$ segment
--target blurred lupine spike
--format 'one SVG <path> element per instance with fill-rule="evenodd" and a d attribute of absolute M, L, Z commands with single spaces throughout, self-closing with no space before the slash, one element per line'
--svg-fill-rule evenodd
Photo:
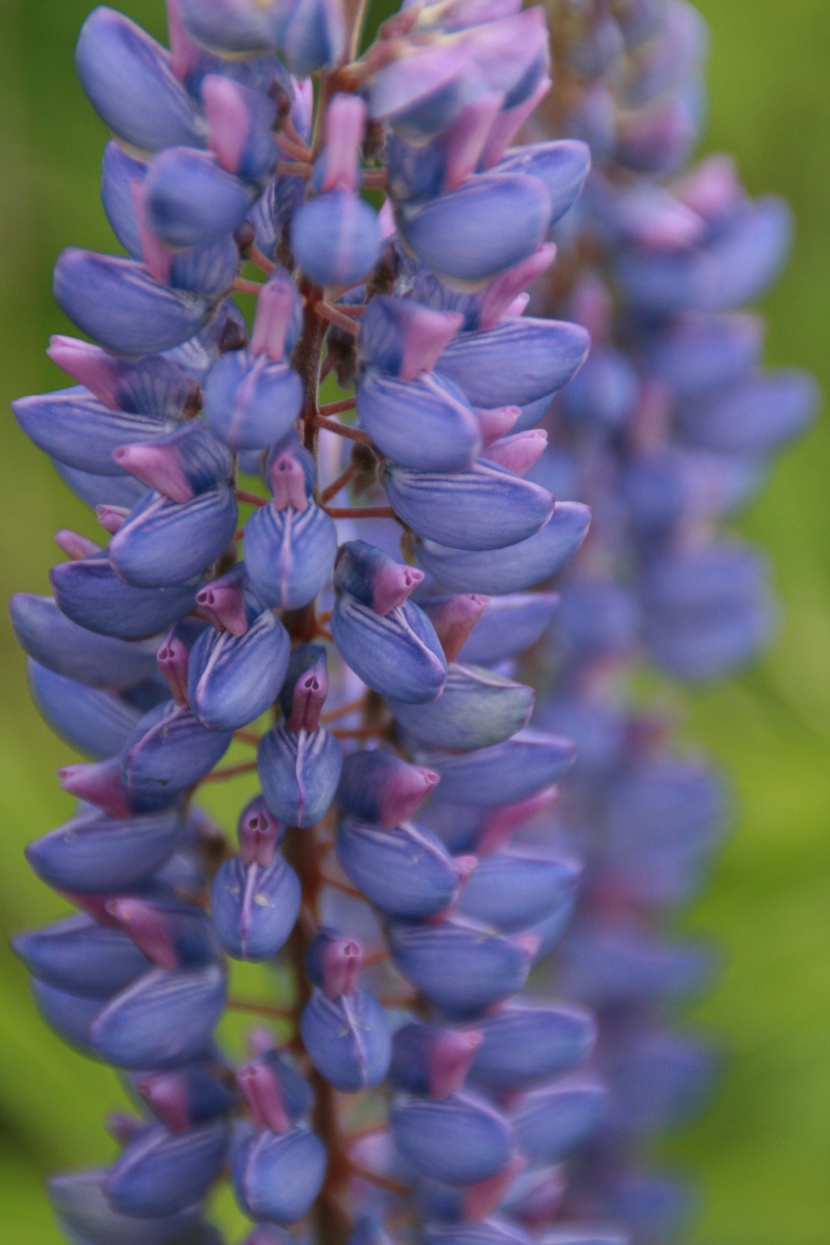
<path fill-rule="evenodd" d="M 760 371 L 761 322 L 739 308 L 765 287 L 789 247 L 790 215 L 778 199 L 748 199 L 728 158 L 688 162 L 697 131 L 705 31 L 693 7 L 673 0 L 551 4 L 553 54 L 542 8 L 505 0 L 405 4 L 363 49 L 362 6 L 334 0 L 167 0 L 170 53 L 113 9 L 95 8 L 80 33 L 76 59 L 83 87 L 112 135 L 101 166 L 103 209 L 125 257 L 67 248 L 55 264 L 55 299 L 91 341 L 55 336 L 48 355 L 76 384 L 14 403 L 16 420 L 110 537 L 105 547 L 65 528 L 56 539 L 69 561 L 52 569 L 55 600 L 21 594 L 10 605 L 36 704 L 54 731 L 93 760 L 60 768 L 59 782 L 82 802 L 76 817 L 27 846 L 32 869 L 81 912 L 14 940 L 43 1018 L 66 1042 L 119 1068 L 152 1117 L 115 1119 L 122 1152 L 109 1169 L 54 1179 L 49 1192 L 62 1232 L 79 1245 L 221 1245 L 203 1212 L 227 1163 L 239 1208 L 255 1222 L 245 1245 L 606 1245 L 670 1241 L 682 1208 L 675 1184 L 643 1170 L 642 1137 L 681 1119 L 702 1094 L 714 1060 L 692 1040 L 668 1032 L 670 1004 L 707 980 L 710 960 L 696 944 L 664 941 L 671 910 L 697 887 L 724 820 L 724 796 L 706 767 L 677 757 L 665 718 L 642 704 L 640 668 L 648 660 L 681 680 L 715 677 L 755 653 L 774 623 L 762 558 L 723 534 L 723 522 L 757 487 L 771 454 L 809 422 L 816 391 L 801 373 Z M 197 808 L 201 785 L 258 770 L 259 784 L 237 818 L 238 854 Z M 248 1034 L 249 1061 L 235 1068 L 215 1030 L 227 1006 L 280 1027 Z M 228 991 L 226 958 L 269 964 L 254 998 Z M 250 341 L 233 293 L 257 297 Z"/>

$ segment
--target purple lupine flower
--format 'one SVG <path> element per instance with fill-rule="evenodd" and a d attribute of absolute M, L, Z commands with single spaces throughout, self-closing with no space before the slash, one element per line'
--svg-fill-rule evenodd
<path fill-rule="evenodd" d="M 358 19 L 340 0 L 168 0 L 169 52 L 112 9 L 96 8 L 82 30 L 76 59 L 84 88 L 112 135 L 103 159 L 102 205 L 126 258 L 67 249 L 54 273 L 57 302 L 93 342 L 55 337 L 49 354 L 76 384 L 15 403 L 17 421 L 101 523 L 101 544 L 62 530 L 52 598 L 15 597 L 11 612 L 39 709 L 60 736 L 91 759 L 59 770 L 62 786 L 82 802 L 75 818 L 29 845 L 31 866 L 81 913 L 15 940 L 43 1017 L 67 1042 L 123 1071 L 142 1106 L 112 1126 L 122 1151 L 109 1170 L 57 1178 L 50 1195 L 68 1238 L 94 1245 L 218 1245 L 204 1205 L 227 1166 L 239 1208 L 254 1222 L 246 1245 L 288 1245 L 291 1225 L 324 1245 L 389 1245 L 399 1234 L 434 1245 L 619 1245 L 626 1237 L 595 1218 L 626 1220 L 638 1245 L 660 1236 L 676 1198 L 633 1164 L 634 1144 L 687 1112 L 711 1069 L 709 1053 L 664 1029 L 665 1002 L 701 985 L 708 969 L 698 948 L 661 938 L 662 915 L 691 891 L 715 839 L 721 800 L 708 770 L 670 757 L 662 725 L 641 709 L 602 700 L 600 671 L 648 656 L 683 678 L 716 672 L 750 652 L 769 626 L 763 567 L 752 551 L 710 532 L 753 488 L 769 453 L 805 421 L 812 388 L 800 375 L 758 373 L 758 325 L 730 310 L 761 287 L 777 263 L 789 226 L 777 202 L 749 203 L 722 161 L 680 173 L 692 138 L 700 23 L 688 5 L 617 6 L 593 22 L 577 4 L 559 31 L 556 134 L 531 117 L 551 86 L 544 9 L 495 0 L 402 8 L 361 56 Z M 246 793 L 233 848 L 195 806 L 203 782 L 256 772 L 262 790 Z M 235 1069 L 216 1027 L 226 1007 L 257 1011 L 280 1032 L 251 1032 L 249 1058 Z M 267 963 L 274 1003 L 237 999 L 235 960 Z M 562 941 L 556 1000 L 543 996 L 546 956 Z M 552 235 L 570 259 L 554 288 L 542 280 L 556 258 Z M 232 294 L 257 294 L 250 337 Z M 220 767 L 227 750 L 255 745 L 256 759 Z M 258 285 L 239 275 L 245 261 L 262 271 Z M 320 396 L 331 372 L 343 396 Z"/>

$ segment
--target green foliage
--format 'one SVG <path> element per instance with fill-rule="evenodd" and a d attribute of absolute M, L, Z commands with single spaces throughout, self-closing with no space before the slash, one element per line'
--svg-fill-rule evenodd
<path fill-rule="evenodd" d="M 740 1245 L 825 1245 L 828 1227 L 827 1103 L 830 1099 L 830 855 L 828 851 L 830 703 L 830 428 L 821 420 L 805 441 L 787 453 L 741 527 L 770 552 L 785 610 L 779 639 L 764 661 L 736 682 L 694 694 L 685 734 L 718 757 L 736 783 L 738 818 L 710 886 L 683 923 L 720 946 L 725 963 L 718 987 L 694 1008 L 694 1020 L 713 1032 L 729 1053 L 725 1078 L 714 1104 L 700 1122 L 665 1147 L 668 1157 L 700 1182 L 705 1196 L 693 1239 Z M 50 333 L 70 330 L 51 300 L 51 267 L 64 244 L 109 248 L 108 231 L 96 195 L 97 170 L 105 135 L 74 77 L 71 52 L 88 0 L 6 0 L 0 8 L 0 318 L 3 451 L 0 457 L 0 491 L 4 510 L 2 587 L 5 597 L 13 590 L 46 591 L 52 531 L 69 525 L 94 536 L 95 524 L 15 427 L 6 406 L 10 398 L 65 383 L 42 353 Z M 5 947 L 11 931 L 59 916 L 63 905 L 31 875 L 22 857 L 23 844 L 65 819 L 70 803 L 50 776 L 68 757 L 29 704 L 23 662 L 3 618 L 4 694 L 0 714 L 0 810 L 4 839 L 0 891 L 0 1237 L 6 1245 L 58 1245 L 40 1183 L 49 1169 L 105 1160 L 112 1150 L 100 1127 L 103 1114 L 124 1102 L 112 1073 L 67 1050 L 40 1022 L 28 994 L 24 973 Z M 733 152 L 750 191 L 775 190 L 792 201 L 798 221 L 796 255 L 768 304 L 770 361 L 805 365 L 830 386 L 826 346 L 826 292 L 830 285 L 830 246 L 827 235 L 830 27 L 826 0 L 703 0 L 700 6 L 712 27 L 710 149 Z M 163 33 L 162 0 L 130 0 L 119 6 L 155 33 Z M 215 812 L 230 832 L 238 787 L 216 793 Z"/>

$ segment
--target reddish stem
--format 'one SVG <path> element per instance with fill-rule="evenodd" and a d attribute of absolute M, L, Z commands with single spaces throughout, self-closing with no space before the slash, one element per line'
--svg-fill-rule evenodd
<path fill-rule="evenodd" d="M 259 1001 L 230 998 L 227 1003 L 227 1009 L 236 1011 L 292 1021 L 296 1022 L 296 1015 L 293 1009 L 280 1007 Z"/>
<path fill-rule="evenodd" d="M 393 519 L 397 517 L 392 507 L 388 506 L 378 506 L 376 507 L 325 507 L 328 514 L 333 518 L 380 518 Z"/>
<path fill-rule="evenodd" d="M 261 269 L 266 275 L 270 275 L 276 270 L 276 264 L 265 256 L 256 245 L 252 243 L 247 249 L 247 257 L 253 264 Z"/>
<path fill-rule="evenodd" d="M 316 423 L 318 427 L 346 438 L 363 444 L 372 445 L 371 439 L 366 433 L 354 428 L 336 423 L 321 416 L 317 416 Z"/>
<path fill-rule="evenodd" d="M 330 416 L 355 409 L 356 405 L 356 398 L 353 396 L 348 398 L 320 405 L 318 413 L 322 416 Z"/>
<path fill-rule="evenodd" d="M 360 329 L 347 314 L 323 300 L 317 304 L 317 313 L 325 320 L 356 338 Z"/>
<path fill-rule="evenodd" d="M 244 503 L 248 503 L 258 507 L 262 507 L 268 504 L 266 499 L 245 490 L 237 489 L 236 494 L 237 500 Z"/>
<path fill-rule="evenodd" d="M 232 284 L 232 289 L 236 292 L 249 294 L 257 296 L 261 293 L 262 288 L 262 283 L 253 281 L 242 277 L 236 277 Z"/>
<path fill-rule="evenodd" d="M 220 781 L 232 778 L 238 775 L 249 773 L 256 771 L 257 766 L 256 762 L 247 762 L 213 771 L 205 776 L 201 781 L 206 782 Z"/>
<path fill-rule="evenodd" d="M 321 503 L 324 504 L 333 498 L 354 479 L 361 469 L 358 465 L 351 464 L 325 488 L 321 494 L 320 499 Z"/>

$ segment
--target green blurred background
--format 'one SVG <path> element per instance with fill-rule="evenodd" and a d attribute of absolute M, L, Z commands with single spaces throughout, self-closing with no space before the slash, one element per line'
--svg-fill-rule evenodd
<path fill-rule="evenodd" d="M 767 488 L 740 524 L 744 532 L 769 550 L 785 611 L 778 641 L 760 664 L 737 680 L 691 696 L 686 730 L 718 759 L 737 787 L 739 815 L 710 886 L 683 923 L 721 945 L 725 965 L 718 986 L 692 1013 L 726 1047 L 729 1057 L 724 1084 L 704 1119 L 665 1146 L 667 1159 L 690 1172 L 701 1185 L 701 1209 L 691 1239 L 713 1245 L 825 1245 L 830 1238 L 830 583 L 830 428 L 821 419 L 805 440 L 782 457 Z M 56 917 L 62 905 L 24 866 L 22 844 L 62 821 L 70 808 L 52 776 L 68 751 L 52 737 L 29 702 L 22 659 L 2 613 L 3 696 L 0 711 L 0 811 L 4 841 L 0 890 L 0 1244 L 58 1245 L 40 1183 L 49 1169 L 97 1162 L 111 1153 L 100 1118 L 120 1102 L 112 1074 L 63 1048 L 39 1020 L 28 995 L 24 973 L 5 947 L 11 931 Z M 74 77 L 72 49 L 88 0 L 0 0 L 0 386 L 4 411 L 10 398 L 66 383 L 42 354 L 50 332 L 70 330 L 51 300 L 51 267 L 67 243 L 106 250 L 111 242 L 96 195 L 104 133 Z M 792 202 L 797 218 L 797 248 L 788 270 L 767 301 L 769 362 L 805 365 L 830 393 L 827 328 L 830 293 L 830 11 L 827 0 L 705 0 L 699 6 L 711 24 L 710 117 L 705 147 L 734 153 L 750 192 L 779 191 Z M 0 487 L 3 509 L 2 591 L 46 591 L 55 528 L 72 525 L 93 534 L 89 516 L 66 492 L 42 455 L 27 444 L 8 413 L 3 416 Z M 163 0 L 127 0 L 119 6 L 153 32 L 163 36 Z M 216 810 L 232 807 L 234 792 L 225 792 Z"/>

